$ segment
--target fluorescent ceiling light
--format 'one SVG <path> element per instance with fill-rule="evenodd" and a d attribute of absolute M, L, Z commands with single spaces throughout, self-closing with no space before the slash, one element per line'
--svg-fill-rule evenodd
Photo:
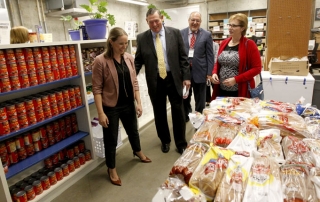
<path fill-rule="evenodd" d="M 146 1 L 134 0 L 116 0 L 118 1 L 128 3 L 140 5 L 145 6 L 149 5 L 150 4 Z"/>

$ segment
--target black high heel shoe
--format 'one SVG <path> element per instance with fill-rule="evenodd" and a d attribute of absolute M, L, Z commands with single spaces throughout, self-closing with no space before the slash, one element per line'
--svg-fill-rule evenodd
<path fill-rule="evenodd" d="M 141 159 L 133 150 L 133 157 L 137 156 L 140 160 L 141 162 L 146 163 L 151 163 L 152 161 L 146 156 L 145 155 L 146 158 L 145 159 Z"/>

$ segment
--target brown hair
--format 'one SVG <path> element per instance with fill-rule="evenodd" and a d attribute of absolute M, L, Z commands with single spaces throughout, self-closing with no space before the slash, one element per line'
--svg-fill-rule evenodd
<path fill-rule="evenodd" d="M 242 28 L 243 26 L 244 30 L 241 33 L 243 37 L 244 35 L 245 37 L 248 26 L 248 19 L 246 15 L 242 13 L 239 13 L 235 14 L 231 16 L 230 15 L 229 22 L 232 20 L 238 20 Z"/>
<path fill-rule="evenodd" d="M 110 30 L 109 35 L 107 41 L 106 51 L 104 55 L 104 57 L 109 59 L 113 58 L 114 55 L 112 47 L 110 40 L 114 42 L 115 41 L 119 38 L 118 37 L 125 35 L 128 36 L 128 35 L 122 28 L 118 27 L 115 27 Z"/>
<path fill-rule="evenodd" d="M 29 41 L 29 32 L 27 28 L 22 26 L 16 26 L 18 27 L 13 27 L 10 31 L 10 43 L 12 44 L 25 43 Z"/>

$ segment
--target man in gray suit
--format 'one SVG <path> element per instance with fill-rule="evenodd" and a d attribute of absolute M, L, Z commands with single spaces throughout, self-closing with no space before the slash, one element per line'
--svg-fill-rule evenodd
<path fill-rule="evenodd" d="M 198 12 L 192 12 L 189 17 L 188 21 L 189 27 L 181 30 L 182 37 L 184 41 L 185 47 L 185 51 L 188 55 L 190 65 L 191 73 L 191 87 L 189 91 L 189 95 L 184 101 L 184 106 L 186 117 L 186 121 L 189 121 L 188 114 L 192 111 L 191 102 L 192 90 L 193 88 L 195 103 L 195 111 L 202 113 L 206 103 L 206 84 L 208 80 L 210 81 L 211 76 L 214 63 L 213 46 L 213 41 L 211 35 L 211 33 L 207 31 L 200 28 L 201 22 L 201 14 Z"/>
<path fill-rule="evenodd" d="M 150 8 L 146 14 L 146 20 L 150 29 L 142 33 L 137 36 L 137 50 L 135 56 L 135 64 L 137 75 L 144 64 L 145 66 L 145 71 L 149 94 L 153 107 L 156 128 L 158 136 L 162 143 L 161 148 L 162 152 L 167 153 L 170 149 L 171 138 L 167 118 L 167 96 L 168 96 L 171 106 L 172 121 L 175 144 L 177 148 L 177 152 L 182 153 L 185 149 L 187 145 L 185 134 L 186 129 L 184 109 L 183 108 L 183 87 L 190 88 L 190 73 L 188 59 L 184 50 L 184 46 L 180 31 L 177 29 L 163 26 L 163 17 L 158 9 Z M 159 43 L 159 37 L 161 42 L 163 54 L 157 54 L 159 48 L 156 49 L 157 43 Z M 166 72 L 166 76 L 162 77 L 163 71 Z"/>

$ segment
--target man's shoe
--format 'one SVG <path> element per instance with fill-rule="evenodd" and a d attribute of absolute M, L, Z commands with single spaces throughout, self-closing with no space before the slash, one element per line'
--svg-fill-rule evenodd
<path fill-rule="evenodd" d="M 161 147 L 162 152 L 164 153 L 168 153 L 170 149 L 170 144 L 162 144 Z"/>
<path fill-rule="evenodd" d="M 182 148 L 177 148 L 176 150 L 178 153 L 183 154 L 183 152 L 184 152 L 186 148 L 184 147 L 180 147 Z"/>

